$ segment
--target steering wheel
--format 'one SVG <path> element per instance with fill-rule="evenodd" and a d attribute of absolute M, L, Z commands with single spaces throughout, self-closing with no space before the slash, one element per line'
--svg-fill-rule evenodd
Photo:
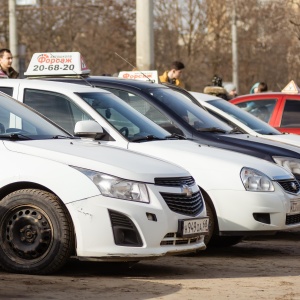
<path fill-rule="evenodd" d="M 122 127 L 119 131 L 123 136 L 128 137 L 129 135 L 129 131 L 128 127 Z"/>

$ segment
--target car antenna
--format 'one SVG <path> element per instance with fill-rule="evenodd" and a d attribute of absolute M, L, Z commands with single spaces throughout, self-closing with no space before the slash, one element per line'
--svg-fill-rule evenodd
<path fill-rule="evenodd" d="M 276 83 L 278 88 L 279 88 L 280 91 L 282 91 L 282 89 L 278 83 Z"/>
<path fill-rule="evenodd" d="M 120 55 L 119 54 L 115 52 L 116 55 L 118 56 L 127 63 L 135 70 L 139 72 L 145 77 L 152 83 L 156 82 L 152 80 L 148 77 L 148 76 L 141 71 L 137 69 L 137 67 L 133 65 L 128 61 Z"/>

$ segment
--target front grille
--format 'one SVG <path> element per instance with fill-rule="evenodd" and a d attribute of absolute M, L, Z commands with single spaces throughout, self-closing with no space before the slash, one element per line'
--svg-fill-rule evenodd
<path fill-rule="evenodd" d="M 189 238 L 185 238 L 177 237 L 177 234 L 175 233 L 168 233 L 161 242 L 160 245 L 163 246 L 170 246 L 194 244 L 199 243 L 201 237 L 200 235 L 195 237 Z"/>
<path fill-rule="evenodd" d="M 296 180 L 279 180 L 281 181 L 277 181 L 286 192 L 296 194 L 300 191 L 300 185 L 298 181 Z"/>
<path fill-rule="evenodd" d="M 174 187 L 180 187 L 184 185 L 186 185 L 191 186 L 195 184 L 195 181 L 193 177 L 191 176 L 187 177 L 179 177 L 161 178 L 155 178 L 155 185 L 165 186 Z"/>
<path fill-rule="evenodd" d="M 296 214 L 294 215 L 288 215 L 286 218 L 286 225 L 288 225 L 300 223 L 300 214 Z"/>
<path fill-rule="evenodd" d="M 177 213 L 189 216 L 194 216 L 198 214 L 202 211 L 203 207 L 203 200 L 201 195 L 199 191 L 195 193 L 193 193 L 191 197 L 189 197 L 185 194 L 162 193 L 161 194 L 161 195 L 170 209 L 171 210 Z"/>

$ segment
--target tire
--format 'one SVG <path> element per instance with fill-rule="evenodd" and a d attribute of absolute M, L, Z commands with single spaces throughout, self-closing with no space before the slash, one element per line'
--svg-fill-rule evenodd
<path fill-rule="evenodd" d="M 228 247 L 233 246 L 237 244 L 242 241 L 243 237 L 244 236 L 221 236 L 213 235 L 210 241 L 210 247 Z"/>
<path fill-rule="evenodd" d="M 46 191 L 34 189 L 22 189 L 14 192 L 8 195 L 0 201 L 0 264 L 3 269 L 9 272 L 28 274 L 49 274 L 55 272 L 61 268 L 70 256 L 74 242 L 73 226 L 65 209 L 56 196 Z"/>
<path fill-rule="evenodd" d="M 215 215 L 212 208 L 209 203 L 208 204 L 206 200 L 205 202 L 206 206 L 207 215 L 209 218 L 209 230 L 208 235 L 205 235 L 204 240 L 205 246 L 206 244 L 207 248 L 210 243 L 210 241 L 216 230 L 216 224 Z"/>

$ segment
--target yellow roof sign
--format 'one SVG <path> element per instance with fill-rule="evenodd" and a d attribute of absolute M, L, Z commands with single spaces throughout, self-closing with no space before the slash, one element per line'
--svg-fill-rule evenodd
<path fill-rule="evenodd" d="M 296 94 L 300 93 L 300 89 L 297 85 L 292 79 L 285 87 L 281 92 L 286 93 L 292 94 Z"/>
<path fill-rule="evenodd" d="M 35 77 L 40 76 L 47 76 L 76 75 L 80 75 L 89 74 L 90 72 L 85 63 L 82 56 L 79 52 L 51 52 L 47 53 L 34 53 L 27 70 L 24 75 L 28 77 L 33 76 Z"/>

